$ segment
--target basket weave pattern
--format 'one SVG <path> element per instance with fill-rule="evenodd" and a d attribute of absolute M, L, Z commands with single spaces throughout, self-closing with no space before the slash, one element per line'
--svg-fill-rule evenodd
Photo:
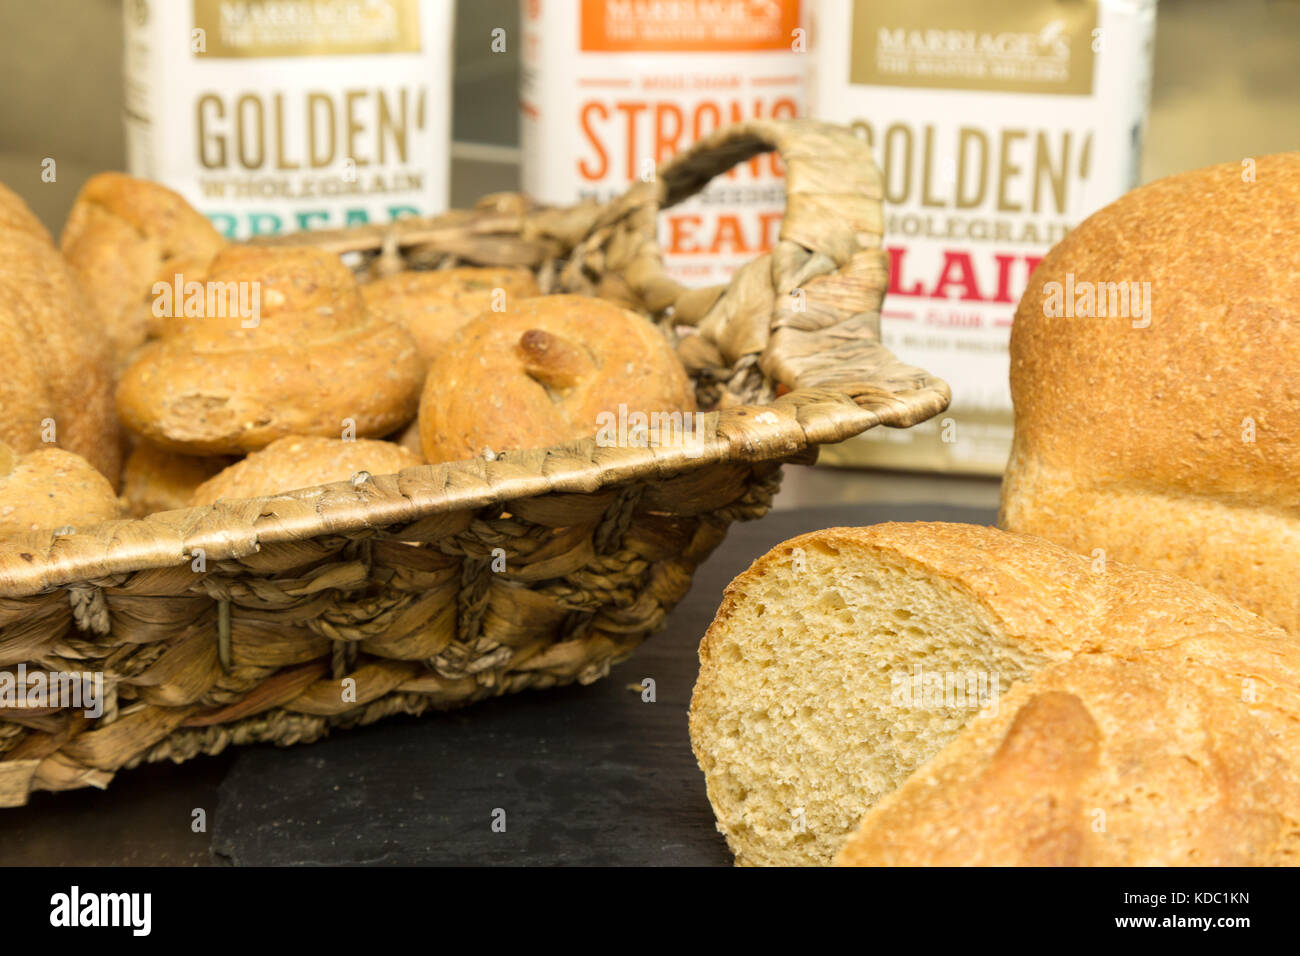
<path fill-rule="evenodd" d="M 863 145 L 845 130 L 808 121 L 752 122 L 718 131 L 613 202 L 558 209 L 536 207 L 515 195 L 489 197 L 473 209 L 426 220 L 310 235 L 310 242 L 351 256 L 362 279 L 404 268 L 441 268 L 462 264 L 527 266 L 544 290 L 597 295 L 638 310 L 669 333 L 697 387 L 706 437 L 700 446 L 601 447 L 592 438 L 546 449 L 519 450 L 272 496 L 6 540 L 0 547 L 0 668 L 103 673 L 107 703 L 97 720 L 58 706 L 0 711 L 0 806 L 22 804 L 32 790 L 106 785 L 116 771 L 147 761 L 184 759 L 250 742 L 297 743 L 393 714 L 454 707 L 494 695 L 601 678 L 661 624 L 732 521 L 759 518 L 769 509 L 784 462 L 812 462 L 820 444 L 843 440 L 880 423 L 904 428 L 941 412 L 949 397 L 945 384 L 899 362 L 879 344 L 879 309 L 886 283 L 878 174 Z M 725 288 L 685 289 L 664 275 L 656 239 L 656 214 L 738 163 L 775 147 L 785 161 L 788 203 L 777 248 L 742 268 Z"/>

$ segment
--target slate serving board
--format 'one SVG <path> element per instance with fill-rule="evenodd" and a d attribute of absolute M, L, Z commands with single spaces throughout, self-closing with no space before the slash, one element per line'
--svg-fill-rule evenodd
<path fill-rule="evenodd" d="M 697 642 L 711 620 L 725 584 L 771 546 L 799 533 L 835 525 L 863 525 L 888 520 L 937 520 L 992 524 L 994 511 L 946 506 L 840 506 L 772 512 L 759 522 L 734 525 L 725 541 L 697 574 L 692 589 L 660 631 L 606 679 L 594 685 L 512 695 L 443 715 L 391 719 L 297 748 L 252 747 L 175 766 L 156 766 L 121 774 L 105 793 L 38 794 L 26 809 L 0 811 L 0 863 L 313 865 L 384 864 L 489 865 L 730 865 L 731 858 L 715 826 L 687 735 L 686 712 L 698 665 Z M 642 701 L 641 681 L 655 680 L 655 702 Z M 196 834 L 192 824 L 196 807 L 205 811 L 207 829 Z"/>

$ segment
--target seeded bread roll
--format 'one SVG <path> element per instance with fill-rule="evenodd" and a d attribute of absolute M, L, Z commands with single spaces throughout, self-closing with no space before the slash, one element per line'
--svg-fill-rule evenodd
<path fill-rule="evenodd" d="M 62 253 L 93 305 L 108 336 L 118 367 L 124 364 L 130 352 L 145 341 L 150 332 L 158 335 L 165 320 L 153 316 L 153 286 L 158 280 L 171 284 L 178 273 L 188 280 L 199 280 L 225 242 L 209 221 L 178 194 L 159 184 L 110 171 L 93 176 L 82 188 L 64 226 L 61 241 Z"/>
<path fill-rule="evenodd" d="M 265 248 L 230 246 L 216 257 L 206 278 L 208 286 L 229 290 L 228 303 L 241 294 L 246 308 L 225 308 L 226 316 L 176 317 L 172 334 L 143 346 L 123 375 L 117 391 L 118 410 L 127 427 L 161 447 L 188 455 L 233 454 L 260 449 L 288 434 L 339 437 L 349 431 L 363 438 L 387 435 L 413 419 L 424 371 L 410 335 L 401 327 L 366 313 L 352 274 L 335 255 L 308 247 Z"/>
<path fill-rule="evenodd" d="M 616 414 L 621 403 L 630 412 L 682 412 L 695 410 L 694 392 L 684 370 L 665 337 L 645 318 L 605 301 L 573 294 L 515 300 L 506 313 L 487 312 L 463 327 L 438 355 L 429 370 L 420 405 L 420 432 L 425 458 L 432 463 L 465 459 L 489 451 L 543 447 L 597 434 L 601 412 Z"/>
<path fill-rule="evenodd" d="M 189 456 L 161 449 L 145 441 L 139 441 L 132 450 L 124 467 L 122 496 L 131 515 L 141 517 L 159 512 L 189 507 L 196 490 L 203 483 L 234 463 L 235 459 L 228 456 Z"/>
<path fill-rule="evenodd" d="M 844 862 L 958 862 L 958 856 L 1007 863 L 1178 863 L 1240 860 L 1275 863 L 1296 850 L 1300 809 L 1300 645 L 1281 629 L 1185 580 L 1113 564 L 1107 568 L 1041 539 L 966 525 L 917 523 L 831 529 L 789 540 L 766 554 L 732 582 L 700 649 L 701 669 L 691 705 L 690 733 L 720 828 L 741 865 L 827 865 L 862 821 L 863 839 Z M 1106 831 L 1091 832 L 1098 808 L 1106 815 Z M 997 815 L 997 820 L 972 820 L 965 811 Z"/>
<path fill-rule="evenodd" d="M 427 364 L 432 362 L 441 348 L 459 328 L 482 313 L 507 308 L 513 299 L 539 295 L 539 291 L 532 273 L 525 269 L 464 267 L 442 270 L 404 271 L 361 286 L 362 297 L 371 312 L 403 326 L 411 333 L 421 357 Z"/>
<path fill-rule="evenodd" d="M 19 197 L 0 184 L 0 355 L 4 360 L 4 375 L 0 377 L 0 439 L 19 453 L 49 448 L 51 443 L 85 458 L 104 475 L 116 482 L 120 467 L 119 429 L 113 407 L 111 355 L 104 335 L 80 289 L 44 230 Z"/>
<path fill-rule="evenodd" d="M 370 440 L 349 441 L 316 437 L 286 437 L 228 467 L 196 489 L 191 502 L 195 505 L 209 505 L 220 499 L 234 499 L 266 496 L 349 479 L 361 471 L 374 475 L 388 475 L 423 463 L 421 458 L 406 448 L 388 441 Z"/>
<path fill-rule="evenodd" d="M 122 505 L 106 478 L 81 456 L 56 448 L 47 448 L 20 455 L 7 445 L 0 443 L 0 534 L 14 534 L 67 526 L 81 528 L 123 516 Z"/>
<path fill-rule="evenodd" d="M 1010 383 L 1016 419 L 1012 452 L 1003 485 L 1000 526 L 1045 537 L 1087 555 L 1100 548 L 1110 558 L 1187 577 L 1300 634 L 1300 500 L 1294 492 L 1300 467 L 1300 391 L 1295 386 L 1296 356 L 1300 354 L 1300 248 L 1295 220 L 1300 201 L 1300 152 L 1214 166 L 1158 180 L 1131 192 L 1072 229 L 1035 270 L 1019 306 L 1012 331 Z M 1133 290 L 1143 304 L 1135 316 Z"/>

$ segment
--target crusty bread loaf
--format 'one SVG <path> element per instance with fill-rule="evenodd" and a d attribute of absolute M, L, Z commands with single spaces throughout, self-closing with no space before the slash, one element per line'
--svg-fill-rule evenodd
<path fill-rule="evenodd" d="M 115 483 L 120 469 L 119 431 L 113 405 L 111 358 L 107 342 L 78 286 L 44 230 L 19 197 L 0 184 L 0 354 L 5 368 L 0 380 L 0 439 L 19 453 L 45 449 L 53 444 L 83 457 Z"/>
<path fill-rule="evenodd" d="M 146 441 L 137 442 L 128 457 L 123 470 L 122 497 L 131 516 L 142 517 L 159 512 L 189 507 L 196 489 L 203 483 L 235 462 L 231 456 L 189 456 L 159 448 Z"/>
<path fill-rule="evenodd" d="M 363 471 L 375 475 L 395 474 L 403 469 L 423 464 L 420 457 L 401 445 L 386 441 L 372 440 L 345 441 L 340 439 L 292 436 L 280 439 L 263 449 L 228 467 L 198 487 L 191 498 L 192 505 L 209 505 L 222 498 L 233 499 L 266 496 L 346 480 Z"/>
<path fill-rule="evenodd" d="M 954 742 L 871 809 L 836 858 L 837 865 L 1204 866 L 1296 865 L 1300 859 L 1300 791 L 1296 732 L 1276 732 L 1294 719 L 1294 684 L 1283 692 L 1285 710 L 1273 715 L 1244 701 L 1248 695 L 1276 693 L 1271 687 L 1250 688 L 1252 678 L 1225 668 L 1222 656 L 1232 649 L 1232 636 L 1218 633 L 1199 642 L 1202 655 L 1189 660 L 1181 645 L 1136 655 L 1084 654 L 1045 670 L 1001 699 L 997 713 L 976 719 Z M 1246 637 L 1231 663 L 1269 659 L 1258 638 Z M 1292 654 L 1279 660 L 1271 675 L 1300 679 Z"/>
<path fill-rule="evenodd" d="M 259 449 L 286 435 L 377 437 L 391 433 L 414 418 L 425 368 L 408 333 L 401 327 L 369 315 L 363 307 L 353 275 L 335 255 L 308 247 L 268 248 L 230 246 L 215 258 L 205 281 L 214 287 L 235 288 L 239 282 L 259 291 L 260 317 L 251 322 L 228 308 L 226 316 L 176 317 L 175 331 L 142 347 L 122 376 L 117 393 L 118 410 L 127 427 L 164 448 L 188 454 L 231 454 Z"/>
<path fill-rule="evenodd" d="M 159 184 L 114 172 L 93 175 L 83 186 L 71 210 L 61 236 L 61 249 L 102 323 L 102 332 L 108 335 L 118 367 L 158 324 L 152 309 L 154 283 L 160 281 L 172 283 L 178 273 L 186 279 L 199 279 L 225 242 L 205 216 L 193 209 L 180 195 Z"/>
<path fill-rule="evenodd" d="M 432 463 L 465 459 L 489 451 L 543 447 L 597 434 L 602 413 L 616 414 L 621 404 L 630 412 L 683 412 L 695 409 L 694 394 L 684 369 L 664 336 L 642 316 L 600 299 L 571 294 L 513 300 L 505 313 L 487 312 L 463 327 L 439 353 L 429 370 L 420 405 L 420 431 L 425 458 Z"/>
<path fill-rule="evenodd" d="M 1034 273 L 1018 308 L 1011 338 L 1011 386 L 1016 422 L 1013 449 L 1003 487 L 1000 526 L 1049 538 L 1087 555 L 1100 548 L 1109 558 L 1187 576 L 1300 635 L 1300 503 L 1294 491 L 1300 467 L 1300 392 L 1294 386 L 1296 355 L 1300 353 L 1300 300 L 1295 296 L 1300 263 L 1294 216 L 1300 203 L 1300 152 L 1259 158 L 1252 170 L 1237 161 L 1173 176 L 1139 188 L 1088 218 L 1053 249 Z M 1143 316 L 1089 317 L 1088 294 L 1122 306 L 1119 283 L 1149 283 L 1151 309 Z"/>
<path fill-rule="evenodd" d="M 492 268 L 462 267 L 442 270 L 408 270 L 362 285 L 361 292 L 367 308 L 375 314 L 405 327 L 411 334 L 424 362 L 431 363 L 443 346 L 460 327 L 481 314 L 493 310 L 504 311 L 513 299 L 537 296 L 539 291 L 531 271 L 520 268 Z"/>
<path fill-rule="evenodd" d="M 966 525 L 915 523 L 832 529 L 796 538 L 774 548 L 733 581 L 700 647 L 701 669 L 691 706 L 690 734 L 720 826 L 740 864 L 826 864 L 874 805 L 850 861 L 957 862 L 941 846 L 903 846 L 914 834 L 959 845 L 957 830 L 982 826 L 939 811 L 931 775 L 943 767 L 945 792 L 978 784 L 974 770 L 996 764 L 997 789 L 984 802 L 1024 824 L 988 822 L 1002 844 L 975 858 L 1001 862 L 1194 862 L 1192 850 L 1223 861 L 1239 850 L 1264 863 L 1294 851 L 1300 807 L 1294 768 L 1300 764 L 1300 643 L 1260 618 L 1180 578 L 1090 560 L 1037 538 Z M 1165 820 L 1187 822 L 1209 806 L 1226 833 L 1254 827 L 1236 852 L 1209 841 L 1168 841 Z M 1135 714 L 1162 712 L 1178 686 L 1146 680 L 1150 674 L 1174 674 L 1188 694 L 1166 717 L 1181 724 L 1124 728 L 1125 688 L 1148 687 L 1131 701 Z M 1039 803 L 1068 793 L 1084 819 L 1067 806 L 1041 819 Z M 1096 808 L 1106 812 L 1107 829 L 1075 844 L 1080 827 L 1092 827 Z M 1253 784 L 1252 773 L 1272 782 L 1275 799 Z M 1197 775 L 1169 765 L 1183 758 L 1197 762 Z M 1219 740 L 1205 740 L 1216 726 L 1233 729 Z M 1279 754 L 1288 759 L 1289 775 L 1280 776 Z M 1188 831 L 1203 834 L 1211 815 Z"/>
<path fill-rule="evenodd" d="M 106 478 L 81 456 L 56 448 L 46 448 L 24 454 L 17 453 L 7 445 L 0 443 L 0 534 L 13 534 L 65 527 L 81 528 L 123 516 L 122 505 Z"/>

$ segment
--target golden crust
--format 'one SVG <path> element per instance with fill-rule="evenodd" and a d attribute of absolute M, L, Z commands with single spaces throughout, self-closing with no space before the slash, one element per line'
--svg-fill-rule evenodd
<path fill-rule="evenodd" d="M 995 716 L 977 719 L 960 737 L 869 811 L 837 857 L 836 865 L 1195 866 L 1293 865 L 1300 854 L 1300 782 L 1296 770 L 1296 733 L 1280 736 L 1275 732 L 1297 718 L 1292 693 L 1285 712 L 1270 714 L 1241 700 L 1245 689 L 1207 686 L 1205 661 L 1187 662 L 1177 648 L 1131 658 L 1085 654 L 1045 670 L 1004 697 Z M 1297 676 L 1294 661 L 1269 676 Z"/>
<path fill-rule="evenodd" d="M 20 197 L 6 187 L 0 184 L 0 232 L 10 231 L 23 233 L 46 244 L 53 244 L 48 231 Z"/>
<path fill-rule="evenodd" d="M 111 171 L 93 176 L 83 185 L 62 231 L 61 244 L 63 255 L 99 315 L 112 344 L 116 362 L 121 366 L 132 350 L 144 342 L 150 333 L 159 331 L 151 307 L 154 282 L 173 282 L 177 273 L 189 279 L 200 278 L 215 255 L 226 243 L 209 221 L 178 194 L 162 185 Z"/>
<path fill-rule="evenodd" d="M 345 441 L 340 439 L 295 436 L 283 438 L 225 469 L 198 487 L 192 497 L 192 505 L 209 505 L 222 498 L 233 499 L 266 496 L 349 479 L 364 470 L 372 475 L 388 475 L 424 463 L 420 457 L 405 447 L 388 441 L 370 440 Z"/>
<path fill-rule="evenodd" d="M 0 185 L 0 355 L 5 358 L 5 374 L 0 384 L 0 439 L 21 453 L 46 447 L 52 432 L 58 446 L 82 456 L 115 482 L 120 468 L 118 427 L 112 400 L 112 366 L 108 347 L 76 283 L 45 232 L 18 197 Z"/>
<path fill-rule="evenodd" d="M 664 336 L 642 316 L 599 299 L 571 294 L 514 300 L 505 313 L 487 312 L 460 329 L 431 365 L 420 404 L 420 432 L 425 458 L 434 463 L 474 457 L 482 452 L 543 447 L 597 434 L 601 412 L 616 413 L 621 404 L 630 412 L 683 412 L 695 409 L 693 390 L 682 366 Z"/>
<path fill-rule="evenodd" d="M 406 271 L 362 285 L 361 294 L 369 311 L 408 329 L 425 364 L 431 363 L 448 340 L 465 324 L 493 307 L 495 299 L 500 296 L 500 307 L 505 308 L 514 299 L 540 295 L 532 272 L 521 268 L 490 268 L 462 267 L 453 269 Z"/>
<path fill-rule="evenodd" d="M 243 282 L 260 293 L 260 320 L 249 324 L 232 308 L 227 316 L 177 316 L 171 334 L 143 346 L 123 375 L 117 393 L 118 411 L 128 428 L 164 448 L 190 454 L 226 454 L 257 450 L 288 434 L 340 437 L 350 430 L 360 437 L 385 436 L 413 419 L 424 371 L 409 334 L 397 325 L 370 316 L 364 309 L 352 274 L 334 255 L 305 247 L 270 249 L 231 246 L 216 257 L 206 278 L 215 288 Z"/>
<path fill-rule="evenodd" d="M 1017 312 L 1011 339 L 1011 387 L 1017 420 L 1013 449 L 1003 487 L 1001 527 L 1043 535 L 1086 554 L 1100 547 L 1113 559 L 1188 576 L 1300 635 L 1300 506 L 1293 492 L 1300 467 L 1300 394 L 1294 387 L 1294 356 L 1300 353 L 1300 310 L 1294 292 L 1300 256 L 1292 225 L 1300 196 L 1300 152 L 1260 158 L 1252 181 L 1244 181 L 1242 163 L 1228 163 L 1173 176 L 1135 190 L 1090 217 L 1052 250 L 1035 272 Z M 1132 318 L 1047 317 L 1047 282 L 1067 283 L 1078 289 L 1085 283 L 1150 283 L 1150 327 L 1135 327 Z"/>
<path fill-rule="evenodd" d="M 726 619 L 744 599 L 749 583 L 788 563 L 794 549 L 812 547 L 844 550 L 846 562 L 864 553 L 887 557 L 917 573 L 949 581 L 986 608 L 1010 632 L 1048 655 L 1057 656 L 1133 644 L 1144 647 L 1161 646 L 1186 638 L 1219 631 L 1272 634 L 1275 630 L 1254 614 L 1177 577 L 1143 571 L 1113 562 L 1098 563 L 1040 537 L 973 525 L 921 521 L 884 523 L 867 527 L 833 527 L 795 537 L 768 551 L 729 584 L 710 631 L 726 626 Z M 707 632 L 700 646 L 702 660 L 708 653 L 710 636 Z"/>
<path fill-rule="evenodd" d="M 56 448 L 47 448 L 20 455 L 0 443 L 0 534 L 15 534 L 67 526 L 82 528 L 122 516 L 122 505 L 106 478 L 81 456 Z"/>

